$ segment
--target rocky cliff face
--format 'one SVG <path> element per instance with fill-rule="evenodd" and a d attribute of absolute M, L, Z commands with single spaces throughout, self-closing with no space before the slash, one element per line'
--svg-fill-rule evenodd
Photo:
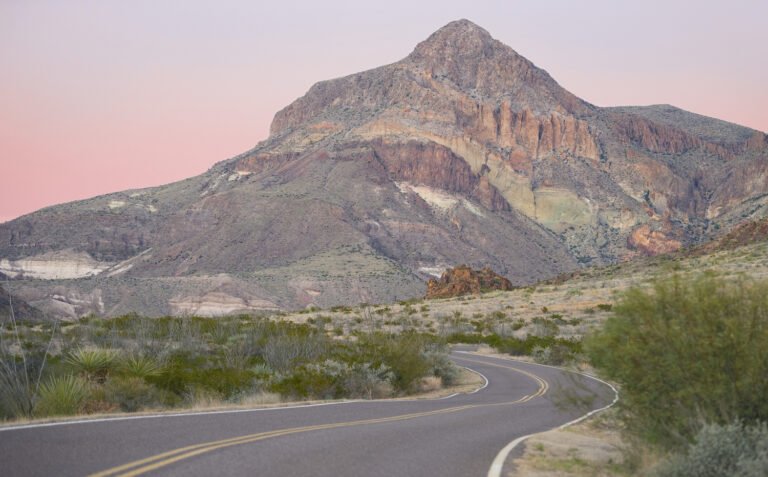
<path fill-rule="evenodd" d="M 11 294 L 0 284 L 0 324 L 10 325 L 14 320 L 35 321 L 43 319 L 43 315 L 40 310 L 30 305 L 26 302 L 18 297 Z"/>
<path fill-rule="evenodd" d="M 305 95 L 275 115 L 269 138 L 244 154 L 217 164 L 203 175 L 158 188 L 124 192 L 45 209 L 0 226 L 0 271 L 24 282 L 18 287 L 30 300 L 73 317 L 88 312 L 112 315 L 132 310 L 149 313 L 214 313 L 400 299 L 423 294 L 423 280 L 461 262 L 476 268 L 490 266 L 519 285 L 592 264 L 606 264 L 644 254 L 664 253 L 702 242 L 746 219 L 765 217 L 768 203 L 768 140 L 763 133 L 666 106 L 599 108 L 561 88 L 548 74 L 465 19 L 445 25 L 397 63 L 316 84 Z"/>

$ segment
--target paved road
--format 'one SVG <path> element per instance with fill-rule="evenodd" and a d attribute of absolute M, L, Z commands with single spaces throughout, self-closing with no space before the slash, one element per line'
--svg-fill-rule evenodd
<path fill-rule="evenodd" d="M 518 437 L 550 429 L 610 403 L 614 397 L 613 390 L 600 382 L 553 368 L 463 353 L 455 353 L 451 356 L 458 364 L 474 369 L 488 378 L 488 386 L 473 394 L 463 394 L 438 400 L 383 401 L 361 401 L 300 407 L 108 420 L 0 430 L 0 476 L 134 475 L 206 476 L 243 475 L 276 476 L 484 476 L 500 449 Z M 563 388 L 572 394 L 591 398 L 587 408 L 561 407 Z"/>

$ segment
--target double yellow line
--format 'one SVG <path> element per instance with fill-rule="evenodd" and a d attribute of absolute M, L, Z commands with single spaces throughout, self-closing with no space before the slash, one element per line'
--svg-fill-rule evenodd
<path fill-rule="evenodd" d="M 537 381 L 539 385 L 537 392 L 531 395 L 527 395 L 515 401 L 490 404 L 481 404 L 457 406 L 433 411 L 407 414 L 389 417 L 299 427 L 265 432 L 214 441 L 183 447 L 142 459 L 134 461 L 93 474 L 89 477 L 109 477 L 113 476 L 130 477 L 141 475 L 192 457 L 227 447 L 251 443 L 271 438 L 305 432 L 401 421 L 436 415 L 454 413 L 476 408 L 503 405 L 510 405 L 526 402 L 545 393 L 549 387 L 547 382 L 535 375 L 512 367 L 466 359 L 469 361 L 512 370 L 519 372 Z"/>
<path fill-rule="evenodd" d="M 549 385 L 547 381 L 532 373 L 513 367 L 500 364 L 492 363 L 486 361 L 476 360 L 462 357 L 458 359 L 470 362 L 511 370 L 519 373 L 531 378 L 539 384 L 539 387 L 536 393 L 525 397 L 513 403 L 517 403 L 526 402 L 536 397 L 542 396 L 549 390 Z M 514 404 L 512 403 L 503 403 L 506 404 Z"/>

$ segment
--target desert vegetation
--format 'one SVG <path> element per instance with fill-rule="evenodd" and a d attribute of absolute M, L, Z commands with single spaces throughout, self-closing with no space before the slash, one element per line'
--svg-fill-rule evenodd
<path fill-rule="evenodd" d="M 726 280 L 710 272 L 690 279 L 676 276 L 655 281 L 650 288 L 633 288 L 627 291 L 613 308 L 613 316 L 586 341 L 586 350 L 592 364 L 606 377 L 620 384 L 622 398 L 619 405 L 619 416 L 627 441 L 661 457 L 662 463 L 649 473 L 663 476 L 714 475 L 756 476 L 768 474 L 768 440 L 765 427 L 768 415 L 768 282 L 744 277 Z"/>
<path fill-rule="evenodd" d="M 242 316 L 216 319 L 167 317 L 154 319 L 129 315 L 113 319 L 84 318 L 75 323 L 9 324 L 0 329 L 0 414 L 4 419 L 121 411 L 133 411 L 221 404 L 249 404 L 287 400 L 391 397 L 411 394 L 425 387 L 454 383 L 459 371 L 447 358 L 445 343 L 434 336 L 413 332 L 390 334 L 376 331 L 338 340 L 321 325 L 299 324 L 262 317 Z"/>

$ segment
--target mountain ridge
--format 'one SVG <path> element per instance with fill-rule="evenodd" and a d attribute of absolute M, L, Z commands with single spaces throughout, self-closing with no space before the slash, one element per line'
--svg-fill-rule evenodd
<path fill-rule="evenodd" d="M 760 132 L 664 106 L 599 108 L 564 90 L 551 76 L 471 22 L 461 19 L 436 31 L 399 62 L 315 84 L 306 94 L 275 114 L 269 137 L 245 153 L 218 163 L 202 175 L 160 187 L 118 193 L 48 208 L 0 225 L 0 272 L 17 279 L 14 293 L 58 316 L 74 317 L 84 313 L 111 315 L 133 311 L 150 314 L 230 312 L 396 300 L 422 295 L 425 279 L 461 262 L 478 269 L 488 265 L 519 286 L 586 266 L 613 263 L 646 254 L 664 253 L 706 241 L 744 220 L 764 217 L 768 200 L 768 138 Z"/>

